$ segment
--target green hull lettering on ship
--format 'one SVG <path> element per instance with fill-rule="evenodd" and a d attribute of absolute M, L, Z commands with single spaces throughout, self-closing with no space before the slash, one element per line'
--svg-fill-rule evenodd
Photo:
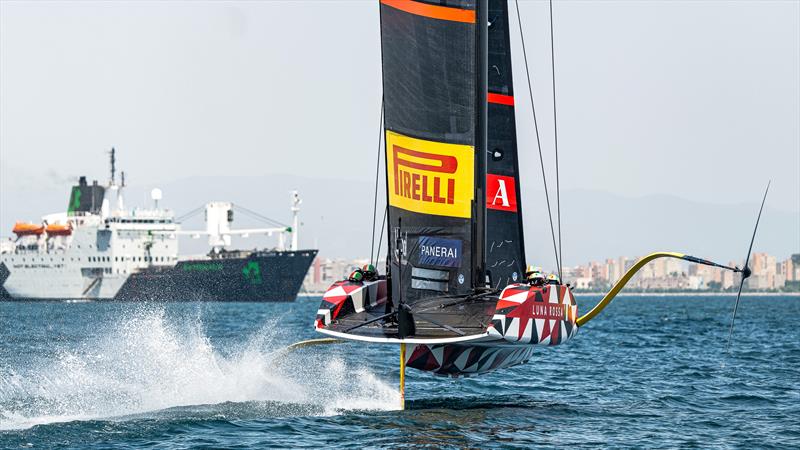
<path fill-rule="evenodd" d="M 223 270 L 223 265 L 220 263 L 192 263 L 183 265 L 183 270 L 188 272 L 195 271 L 219 271 Z"/>

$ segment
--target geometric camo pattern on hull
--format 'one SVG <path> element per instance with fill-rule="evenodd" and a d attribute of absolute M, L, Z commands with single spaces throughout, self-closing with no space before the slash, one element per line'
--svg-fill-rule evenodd
<path fill-rule="evenodd" d="M 447 344 L 411 344 L 406 361 L 407 367 L 452 377 L 476 375 L 524 363 L 530 359 L 536 345 L 558 345 L 573 337 L 577 331 L 577 304 L 568 286 L 556 285 L 534 286 L 521 283 L 510 285 L 503 290 L 495 307 L 495 312 L 487 331 L 488 337 L 472 344 L 465 343 Z"/>
<path fill-rule="evenodd" d="M 488 330 L 489 336 L 502 339 L 509 343 L 527 345 L 558 345 L 573 337 L 577 331 L 577 304 L 568 286 L 557 285 L 531 286 L 527 284 L 513 284 L 505 288 L 501 294 L 496 306 L 496 310 Z"/>
<path fill-rule="evenodd" d="M 535 346 L 507 346 L 501 347 L 464 344 L 409 344 L 406 363 L 407 367 L 430 372 L 438 375 L 456 377 L 480 374 L 524 363 L 531 359 Z"/>
<path fill-rule="evenodd" d="M 573 337 L 577 331 L 577 306 L 573 295 L 567 286 L 557 285 L 533 286 L 523 283 L 508 285 L 499 295 L 492 318 L 484 334 L 471 342 L 435 343 L 408 343 L 406 362 L 407 367 L 451 377 L 476 375 L 524 363 L 532 357 L 536 345 L 558 345 Z M 364 282 L 340 281 L 333 284 L 324 295 L 315 320 L 315 328 L 319 330 L 329 325 L 339 317 L 358 312 L 387 302 L 387 284 L 385 279 Z"/>
<path fill-rule="evenodd" d="M 335 319 L 341 315 L 363 312 L 365 308 L 385 303 L 387 299 L 386 279 L 360 282 L 346 280 L 334 283 L 324 295 L 315 320 L 315 328 L 323 328 L 328 325 Z"/>

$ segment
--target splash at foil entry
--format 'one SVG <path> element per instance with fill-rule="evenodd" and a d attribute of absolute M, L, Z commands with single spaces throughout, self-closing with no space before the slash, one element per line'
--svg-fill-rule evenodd
<path fill-rule="evenodd" d="M 285 415 L 329 415 L 348 410 L 395 410 L 399 402 L 396 389 L 366 369 L 349 367 L 340 359 L 304 350 L 285 355 L 273 341 L 275 324 L 267 324 L 237 349 L 226 354 L 215 348 L 205 332 L 202 320 L 186 321 L 168 317 L 162 307 L 136 310 L 118 321 L 99 337 L 81 342 L 78 346 L 60 351 L 53 359 L 31 363 L 31 367 L 0 368 L 0 430 L 28 428 L 40 424 L 81 420 L 115 419 L 122 420 L 127 416 L 140 416 L 165 409 L 198 405 L 269 403 L 269 408 L 251 410 L 248 414 Z"/>

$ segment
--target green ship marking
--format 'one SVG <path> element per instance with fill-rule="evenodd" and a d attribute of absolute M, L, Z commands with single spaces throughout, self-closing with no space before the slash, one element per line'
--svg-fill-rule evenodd
<path fill-rule="evenodd" d="M 201 272 L 220 271 L 224 269 L 222 263 L 187 263 L 182 266 L 184 271 L 191 272 Z"/>
<path fill-rule="evenodd" d="M 71 200 L 68 207 L 68 215 L 73 215 L 75 210 L 80 208 L 80 200 L 82 195 L 79 187 L 73 187 L 72 191 Z"/>
<path fill-rule="evenodd" d="M 251 261 L 241 270 L 244 276 L 250 283 L 254 285 L 263 283 L 263 280 L 261 274 L 260 267 L 257 261 Z"/>

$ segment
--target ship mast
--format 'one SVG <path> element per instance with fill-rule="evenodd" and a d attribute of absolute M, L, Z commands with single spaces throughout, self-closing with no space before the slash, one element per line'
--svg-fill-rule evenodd
<path fill-rule="evenodd" d="M 110 170 L 109 191 L 116 193 L 116 197 L 113 210 L 119 213 L 124 210 L 124 202 L 123 200 L 122 189 L 125 185 L 125 181 L 124 172 L 121 173 L 121 185 L 116 185 L 116 152 L 113 146 L 109 153 L 110 155 Z M 103 215 L 104 217 L 109 215 L 110 206 L 109 207 L 105 207 Z M 106 200 L 104 198 L 104 205 L 106 204 Z"/>
<path fill-rule="evenodd" d="M 115 164 L 115 149 L 113 146 L 110 152 L 110 186 L 115 186 L 115 171 L 116 173 Z"/>
<path fill-rule="evenodd" d="M 291 209 L 293 218 L 291 230 L 291 246 L 290 250 L 294 251 L 298 250 L 298 242 L 299 220 L 299 216 L 300 204 L 302 203 L 302 199 L 300 199 L 298 191 L 294 190 L 296 191 L 292 191 L 292 205 Z"/>

